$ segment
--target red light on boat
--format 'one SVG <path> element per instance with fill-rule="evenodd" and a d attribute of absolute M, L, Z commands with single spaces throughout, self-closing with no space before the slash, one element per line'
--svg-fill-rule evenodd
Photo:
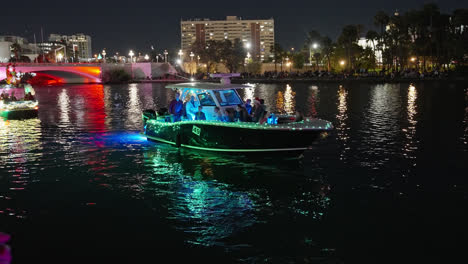
<path fill-rule="evenodd" d="M 37 110 L 38 110 L 38 106 L 35 106 L 34 109 Z"/>

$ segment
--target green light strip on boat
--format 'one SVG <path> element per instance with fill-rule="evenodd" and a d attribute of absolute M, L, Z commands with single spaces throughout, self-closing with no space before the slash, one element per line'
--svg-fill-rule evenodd
<path fill-rule="evenodd" d="M 181 144 L 182 147 L 190 148 L 193 149 L 209 151 L 224 152 L 269 152 L 290 151 L 298 151 L 305 150 L 308 149 L 304 147 L 302 148 L 290 148 L 270 149 L 224 149 L 208 148 L 192 146 L 184 144 Z M 173 145 L 175 145 L 175 143 L 170 141 L 165 140 L 158 137 L 149 136 L 144 134 L 143 135 L 150 139 Z"/>
<path fill-rule="evenodd" d="M 188 124 L 197 125 L 197 124 L 218 126 L 223 127 L 228 127 L 243 128 L 261 130 L 286 130 L 293 131 L 297 130 L 301 131 L 305 129 L 320 130 L 331 130 L 332 127 L 328 121 L 324 121 L 328 123 L 324 126 L 309 126 L 301 127 L 283 126 L 275 125 L 261 124 L 245 122 L 232 122 L 210 121 L 189 121 L 167 122 L 159 122 L 153 119 L 147 122 L 153 125 L 166 126 L 172 126 L 177 125 Z"/>
<path fill-rule="evenodd" d="M 170 141 L 157 137 L 155 137 L 144 134 L 145 137 L 146 135 L 146 137 L 151 139 L 154 140 L 169 144 L 175 145 L 176 143 Z"/>
<path fill-rule="evenodd" d="M 208 148 L 192 146 L 189 145 L 181 144 L 181 146 L 194 149 L 201 150 L 213 151 L 224 152 L 269 152 L 288 151 L 296 151 L 305 150 L 308 148 L 291 148 L 271 149 L 222 149 Z"/>

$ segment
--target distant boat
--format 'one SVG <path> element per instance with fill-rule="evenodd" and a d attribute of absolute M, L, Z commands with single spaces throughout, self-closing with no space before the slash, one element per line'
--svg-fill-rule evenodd
<path fill-rule="evenodd" d="M 32 87 L 29 85 L 22 87 L 17 87 L 9 85 L 5 85 L 0 87 L 0 117 L 7 119 L 17 119 L 34 118 L 38 116 L 38 101 L 34 99 L 28 98 L 26 95 L 31 91 L 33 91 Z"/>
<path fill-rule="evenodd" d="M 265 152 L 288 151 L 302 151 L 306 149 L 320 136 L 326 136 L 333 128 L 331 122 L 318 119 L 306 119 L 299 122 L 295 122 L 294 116 L 278 116 L 277 122 L 267 122 L 263 124 L 248 122 L 225 122 L 215 120 L 214 110 L 216 106 L 224 110 L 229 109 L 233 111 L 237 104 L 245 105 L 237 92 L 237 89 L 251 88 L 247 85 L 231 84 L 229 78 L 232 74 L 215 75 L 211 77 L 221 77 L 221 83 L 193 82 L 166 85 L 166 88 L 178 90 L 182 101 L 190 92 L 194 96 L 197 105 L 202 105 L 207 120 L 187 120 L 172 122 L 172 115 L 159 115 L 153 110 L 145 110 L 143 114 L 144 128 L 144 134 L 148 140 L 161 142 L 173 145 L 177 147 L 183 147 L 191 149 L 224 152 Z"/>

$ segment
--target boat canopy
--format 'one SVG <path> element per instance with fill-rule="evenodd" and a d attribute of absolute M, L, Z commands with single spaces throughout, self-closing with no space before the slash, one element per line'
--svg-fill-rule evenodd
<path fill-rule="evenodd" d="M 166 85 L 166 88 L 172 89 L 185 90 L 183 89 L 204 90 L 222 90 L 237 89 L 242 89 L 249 88 L 253 87 L 249 85 L 237 84 L 226 84 L 220 83 L 198 82 L 191 82 L 189 83 L 184 83 L 172 84 Z"/>

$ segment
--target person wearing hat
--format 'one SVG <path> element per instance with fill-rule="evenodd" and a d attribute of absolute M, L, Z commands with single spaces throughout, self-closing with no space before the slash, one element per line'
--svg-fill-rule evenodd
<path fill-rule="evenodd" d="M 10 264 L 11 262 L 12 257 L 11 254 L 11 250 L 9 246 L 5 244 L 10 240 L 10 235 L 0 232 L 0 264 Z"/>

